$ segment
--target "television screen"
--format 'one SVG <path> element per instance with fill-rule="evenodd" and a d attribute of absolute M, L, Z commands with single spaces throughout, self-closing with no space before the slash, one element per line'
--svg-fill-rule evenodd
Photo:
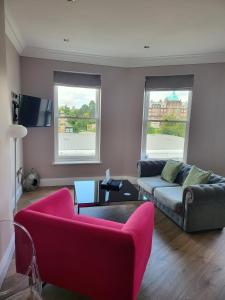
<path fill-rule="evenodd" d="M 31 96 L 22 95 L 20 102 L 19 109 L 18 120 L 18 124 L 22 125 L 26 127 L 47 127 L 51 126 L 52 105 L 51 101 L 47 99 L 43 99 Z"/>

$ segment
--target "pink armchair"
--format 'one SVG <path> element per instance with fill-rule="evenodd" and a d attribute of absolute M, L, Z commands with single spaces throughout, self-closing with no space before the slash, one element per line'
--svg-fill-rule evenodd
<path fill-rule="evenodd" d="M 32 236 L 35 246 L 37 254 L 37 261 L 42 281 L 88 296 L 92 299 L 97 300 L 136 300 L 148 260 L 150 255 L 151 249 L 154 218 L 154 209 L 153 204 L 149 202 L 145 203 L 138 207 L 125 224 L 79 215 L 74 212 L 73 200 L 68 189 L 64 188 L 40 200 L 17 213 L 15 217 L 15 221 L 25 226 Z"/>

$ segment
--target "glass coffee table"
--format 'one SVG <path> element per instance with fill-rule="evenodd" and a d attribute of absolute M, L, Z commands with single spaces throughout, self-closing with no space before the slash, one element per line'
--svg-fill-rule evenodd
<path fill-rule="evenodd" d="M 123 184 L 119 191 L 102 189 L 101 184 L 102 181 L 92 180 L 75 180 L 74 183 L 74 201 L 77 206 L 77 210 L 79 215 L 80 208 L 88 207 L 103 206 L 117 204 L 123 204 L 127 202 L 138 201 L 151 201 L 150 197 L 148 197 L 143 193 L 137 190 L 134 185 L 127 180 L 122 180 Z"/>

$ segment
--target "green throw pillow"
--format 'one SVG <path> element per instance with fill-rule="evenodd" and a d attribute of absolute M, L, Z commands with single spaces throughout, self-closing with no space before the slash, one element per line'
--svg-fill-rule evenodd
<path fill-rule="evenodd" d="M 162 179 L 163 179 L 171 183 L 173 183 L 176 178 L 176 177 L 182 166 L 182 162 L 177 161 L 173 160 L 168 160 L 163 169 L 161 175 Z"/>
<path fill-rule="evenodd" d="M 183 184 L 183 189 L 191 185 L 202 184 L 207 183 L 210 176 L 212 172 L 210 171 L 205 171 L 196 167 L 197 166 L 192 166 L 191 170 L 190 171 Z"/>

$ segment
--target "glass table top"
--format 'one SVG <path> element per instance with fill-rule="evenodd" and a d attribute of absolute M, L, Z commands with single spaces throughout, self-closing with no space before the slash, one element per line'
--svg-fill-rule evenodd
<path fill-rule="evenodd" d="M 140 201 L 150 200 L 144 194 L 137 190 L 137 188 L 127 180 L 122 180 L 122 186 L 119 191 L 102 189 L 101 185 L 101 181 L 89 180 L 78 180 L 74 182 L 75 196 L 75 202 L 81 205 L 83 204 L 104 205 L 111 202 Z"/>

